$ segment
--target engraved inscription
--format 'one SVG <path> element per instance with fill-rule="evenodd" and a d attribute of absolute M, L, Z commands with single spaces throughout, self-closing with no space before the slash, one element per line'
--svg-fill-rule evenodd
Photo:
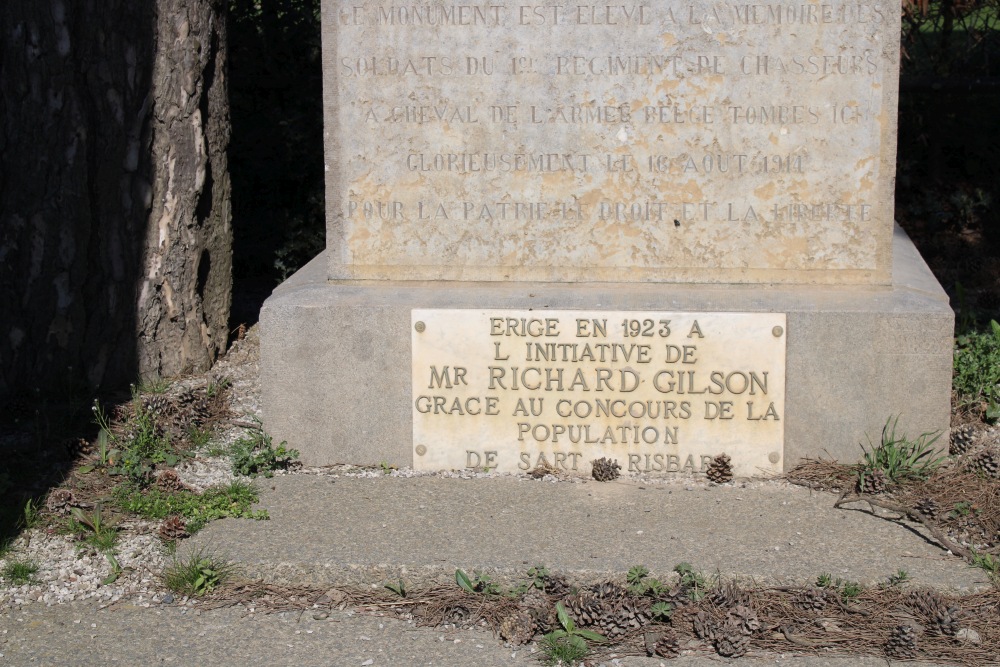
<path fill-rule="evenodd" d="M 326 56 L 327 114 L 337 129 L 328 137 L 332 178 L 328 210 L 332 278 L 483 280 L 888 283 L 890 273 L 899 11 L 889 0 L 749 3 L 690 0 L 684 3 L 519 1 L 453 2 L 324 1 L 324 21 L 333 52 Z"/>
<path fill-rule="evenodd" d="M 747 475 L 780 470 L 780 457 L 768 457 L 783 448 L 785 316 L 780 314 L 587 312 L 419 310 L 412 317 L 426 326 L 412 334 L 414 444 L 425 452 L 413 461 L 421 469 L 474 467 L 514 471 L 528 470 L 543 462 L 566 471 L 587 474 L 592 460 L 604 456 L 618 459 L 630 473 L 702 472 L 706 461 L 725 450 L 734 460 L 737 470 Z"/>

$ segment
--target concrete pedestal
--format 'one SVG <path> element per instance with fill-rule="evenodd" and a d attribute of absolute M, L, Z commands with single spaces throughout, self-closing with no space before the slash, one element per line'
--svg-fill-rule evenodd
<path fill-rule="evenodd" d="M 945 294 L 904 232 L 897 228 L 893 240 L 893 285 L 882 287 L 580 283 L 573 284 L 523 283 L 328 281 L 325 252 L 274 291 L 261 310 L 261 375 L 264 424 L 268 432 L 299 450 L 304 463 L 314 465 L 341 463 L 409 466 L 413 464 L 411 365 L 411 310 L 415 308 L 736 312 L 786 312 L 787 337 L 784 457 L 786 469 L 805 457 L 829 456 L 845 462 L 859 459 L 867 435 L 876 440 L 888 417 L 900 414 L 899 429 L 910 436 L 933 430 L 947 431 L 949 425 L 954 317 Z"/>

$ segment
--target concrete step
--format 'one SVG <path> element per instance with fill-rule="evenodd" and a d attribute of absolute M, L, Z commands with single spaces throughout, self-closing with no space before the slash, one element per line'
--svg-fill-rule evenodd
<path fill-rule="evenodd" d="M 762 583 L 805 584 L 823 573 L 871 586 L 905 569 L 914 585 L 957 591 L 985 590 L 990 585 L 983 573 L 944 551 L 915 525 L 890 521 L 865 512 L 833 509 L 836 496 L 778 482 L 751 482 L 741 485 L 708 486 L 695 482 L 645 483 L 622 479 L 613 482 L 536 480 L 509 476 L 468 479 L 435 476 L 366 478 L 296 474 L 261 480 L 261 506 L 270 512 L 270 521 L 224 520 L 212 523 L 184 547 L 208 549 L 237 561 L 246 575 L 273 583 L 325 585 L 380 585 L 401 577 L 411 586 L 435 582 L 454 582 L 454 569 L 477 570 L 505 582 L 523 580 L 527 569 L 539 563 L 579 581 L 623 575 L 632 565 L 643 564 L 656 576 L 665 577 L 682 561 L 706 573 Z"/>

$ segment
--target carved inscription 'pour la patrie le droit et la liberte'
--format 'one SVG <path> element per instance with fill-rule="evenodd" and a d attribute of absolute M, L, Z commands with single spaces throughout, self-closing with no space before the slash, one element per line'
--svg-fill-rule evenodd
<path fill-rule="evenodd" d="M 620 460 L 625 471 L 636 473 L 702 472 L 712 456 L 726 451 L 733 459 L 736 474 L 750 476 L 782 471 L 784 424 L 786 321 L 785 314 L 534 311 L 418 310 L 413 310 L 412 364 L 414 468 L 428 470 L 475 467 L 522 473 L 543 464 L 568 473 L 587 474 L 592 460 L 604 456 Z"/>
<path fill-rule="evenodd" d="M 887 0 L 859 1 L 601 3 L 500 1 L 475 3 L 324 1 L 329 241 L 331 278 L 409 280 L 493 280 L 850 284 L 886 284 L 890 281 L 898 60 L 899 5 Z"/>

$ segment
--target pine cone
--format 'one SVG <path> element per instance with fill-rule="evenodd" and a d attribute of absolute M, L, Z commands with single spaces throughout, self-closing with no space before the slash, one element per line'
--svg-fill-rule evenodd
<path fill-rule="evenodd" d="M 749 595 L 744 591 L 734 582 L 727 582 L 715 588 L 709 596 L 709 600 L 717 607 L 727 609 L 749 603 Z"/>
<path fill-rule="evenodd" d="M 160 538 L 166 542 L 171 542 L 188 537 L 188 533 L 186 529 L 186 524 L 180 516 L 172 516 L 165 520 L 159 529 L 158 533 Z"/>
<path fill-rule="evenodd" d="M 950 437 L 949 452 L 952 455 L 959 455 L 964 454 L 970 450 L 975 443 L 976 437 L 976 432 L 973 426 L 969 424 L 965 424 L 952 429 Z"/>
<path fill-rule="evenodd" d="M 544 592 L 561 598 L 571 593 L 571 588 L 564 576 L 555 574 L 549 574 L 542 577 Z"/>
<path fill-rule="evenodd" d="M 549 475 L 553 475 L 558 476 L 561 471 L 557 468 L 547 462 L 542 462 L 537 465 L 526 474 L 535 479 L 541 479 Z"/>
<path fill-rule="evenodd" d="M 657 600 L 671 604 L 676 609 L 681 607 L 691 602 L 689 594 L 689 589 L 680 585 L 676 585 L 668 591 L 657 596 Z"/>
<path fill-rule="evenodd" d="M 916 656 L 916 650 L 917 632 L 912 626 L 906 625 L 900 625 L 894 629 L 884 647 L 885 653 L 890 657 L 902 659 L 912 658 Z"/>
<path fill-rule="evenodd" d="M 191 406 L 192 423 L 199 428 L 211 420 L 213 412 L 213 408 L 212 401 L 206 396 L 201 396 Z"/>
<path fill-rule="evenodd" d="M 190 489 L 180 479 L 177 473 L 173 469 L 168 469 L 161 472 L 156 479 L 156 486 L 166 491 L 175 492 Z"/>
<path fill-rule="evenodd" d="M 740 629 L 744 634 L 749 635 L 760 628 L 761 624 L 757 615 L 748 605 L 738 605 L 727 614 L 726 625 L 732 625 Z"/>
<path fill-rule="evenodd" d="M 447 610 L 445 617 L 445 622 L 454 624 L 457 626 L 462 626 L 468 623 L 471 617 L 471 613 L 469 609 L 462 605 L 454 605 Z"/>
<path fill-rule="evenodd" d="M 616 603 L 606 602 L 603 606 L 602 613 L 597 620 L 596 625 L 602 630 L 606 637 L 613 639 L 621 637 L 628 632 L 649 624 L 650 616 L 646 607 L 637 601 L 627 599 Z"/>
<path fill-rule="evenodd" d="M 929 518 L 933 519 L 937 517 L 939 509 L 937 502 L 932 498 L 925 498 L 916 503 L 914 509 L 921 514 Z"/>
<path fill-rule="evenodd" d="M 569 615 L 580 625 L 594 625 L 602 613 L 603 601 L 593 592 L 589 590 L 585 590 L 567 597 L 564 601 L 564 605 Z"/>
<path fill-rule="evenodd" d="M 972 456 L 969 464 L 972 470 L 986 477 L 995 478 L 1000 477 L 1000 450 L 992 448 L 985 449 Z"/>
<path fill-rule="evenodd" d="M 680 654 L 680 644 L 679 640 L 675 634 L 671 632 L 664 635 L 657 640 L 653 646 L 653 653 L 659 657 L 668 658 L 677 658 Z"/>
<path fill-rule="evenodd" d="M 92 447 L 90 442 L 83 438 L 67 438 L 63 443 L 67 456 L 72 459 L 76 459 L 79 457 L 84 456 L 92 452 Z"/>
<path fill-rule="evenodd" d="M 50 493 L 46 501 L 46 507 L 49 511 L 60 514 L 69 514 L 71 508 L 79 506 L 74 494 L 70 490 L 62 488 L 57 488 Z"/>
<path fill-rule="evenodd" d="M 196 392 L 190 388 L 186 388 L 178 394 L 175 400 L 176 406 L 180 409 L 187 408 L 196 401 Z"/>
<path fill-rule="evenodd" d="M 530 590 L 521 596 L 520 607 L 531 616 L 537 630 L 543 633 L 547 633 L 558 627 L 558 622 L 557 613 L 554 606 L 544 594 L 534 590 Z"/>
<path fill-rule="evenodd" d="M 144 411 L 157 419 L 162 419 L 172 412 L 173 406 L 168 398 L 162 394 L 153 394 L 142 396 L 141 403 Z"/>
<path fill-rule="evenodd" d="M 604 482 L 614 480 L 620 476 L 621 467 L 616 460 L 613 461 L 605 457 L 601 457 L 592 461 L 592 475 L 595 480 Z"/>
<path fill-rule="evenodd" d="M 928 627 L 939 634 L 947 636 L 954 636 L 958 630 L 958 625 L 961 612 L 958 607 L 949 607 L 939 595 L 932 591 L 913 591 L 907 600 L 907 604 L 913 612 L 927 622 Z"/>
<path fill-rule="evenodd" d="M 616 601 L 623 599 L 628 595 L 627 590 L 621 586 L 611 581 L 608 581 L 593 585 L 588 589 L 594 593 L 596 597 L 603 600 Z"/>
<path fill-rule="evenodd" d="M 724 657 L 740 657 L 746 654 L 750 643 L 750 637 L 742 628 L 739 624 L 728 621 L 718 627 L 713 644 L 718 654 Z"/>
<path fill-rule="evenodd" d="M 795 594 L 793 602 L 795 606 L 803 610 L 822 610 L 826 607 L 828 600 L 826 591 L 818 588 L 811 588 L 800 591 Z"/>
<path fill-rule="evenodd" d="M 505 617 L 501 622 L 499 630 L 502 638 L 511 644 L 517 646 L 525 644 L 531 640 L 535 633 L 535 623 L 533 618 L 529 612 L 525 610 L 518 610 L 518 611 Z"/>
<path fill-rule="evenodd" d="M 885 474 L 881 469 L 865 470 L 858 482 L 858 488 L 859 492 L 873 495 L 882 494 L 888 489 L 888 479 Z"/>
<path fill-rule="evenodd" d="M 722 484 L 731 481 L 733 477 L 732 467 L 730 458 L 727 454 L 723 453 L 714 457 L 708 467 L 706 474 L 709 480 L 717 484 Z"/>
<path fill-rule="evenodd" d="M 715 640 L 718 626 L 714 619 L 704 611 L 698 611 L 692 619 L 692 625 L 695 635 L 699 638 L 707 642 L 711 642 Z"/>

